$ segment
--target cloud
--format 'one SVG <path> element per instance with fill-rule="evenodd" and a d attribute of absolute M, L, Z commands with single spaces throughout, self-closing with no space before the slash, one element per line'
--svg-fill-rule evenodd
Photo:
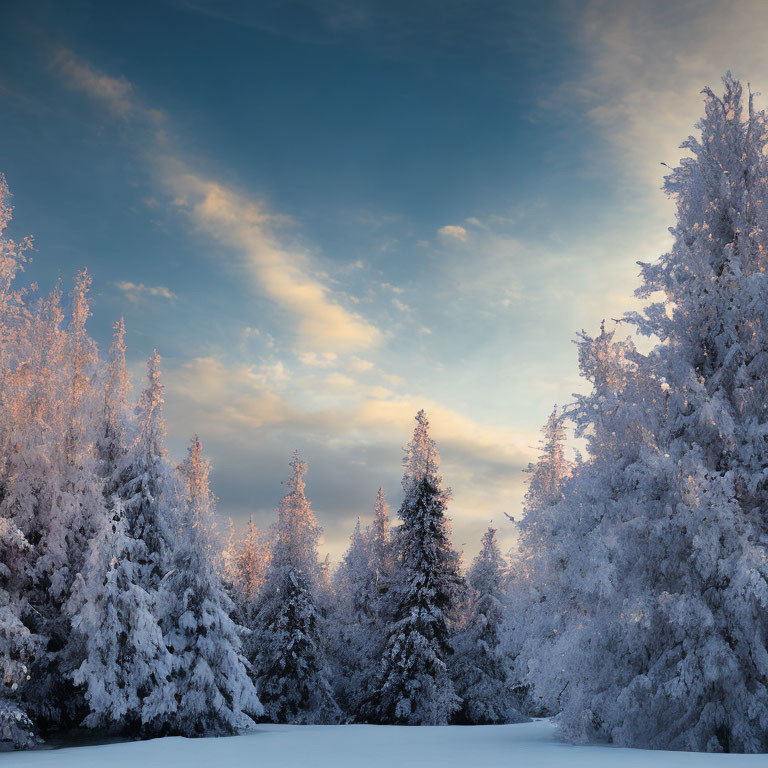
<path fill-rule="evenodd" d="M 671 3 L 659 0 L 637 3 L 630 0 L 593 0 L 586 7 L 579 24 L 577 41 L 589 57 L 587 72 L 580 72 L 579 83 L 567 82 L 558 92 L 558 101 L 567 108 L 575 99 L 601 135 L 608 140 L 614 159 L 649 191 L 658 189 L 665 170 L 659 165 L 663 161 L 674 167 L 681 155 L 680 142 L 694 131 L 694 124 L 703 112 L 701 90 L 705 85 L 719 91 L 721 77 L 728 71 L 768 90 L 768 65 L 764 56 L 765 41 L 768 36 L 768 18 L 762 0 L 737 0 L 727 3 L 711 0 Z M 585 81 L 589 84 L 588 90 L 580 87 Z M 663 196 L 656 194 L 655 199 L 662 202 Z"/>
<path fill-rule="evenodd" d="M 353 389 L 357 386 L 357 381 L 351 377 L 341 373 L 336 372 L 326 376 L 323 380 L 324 384 L 329 390 L 336 391 L 349 391 Z"/>
<path fill-rule="evenodd" d="M 124 293 L 128 300 L 134 303 L 138 303 L 148 298 L 159 298 L 167 300 L 173 300 L 177 298 L 176 294 L 168 288 L 164 286 L 152 286 L 141 283 L 136 283 L 129 281 L 116 281 L 111 284 Z"/>
<path fill-rule="evenodd" d="M 353 356 L 347 361 L 347 367 L 352 371 L 360 373 L 368 371 L 374 368 L 374 362 Z"/>
<path fill-rule="evenodd" d="M 446 225 L 437 230 L 438 234 L 456 239 L 462 241 L 466 241 L 468 235 L 466 228 L 460 225 Z"/>
<path fill-rule="evenodd" d="M 302 364 L 309 367 L 317 367 L 326 368 L 334 366 L 337 360 L 337 354 L 332 352 L 320 353 L 313 351 L 300 352 L 297 356 Z"/>
<path fill-rule="evenodd" d="M 293 316 L 297 322 L 300 348 L 336 352 L 351 352 L 375 347 L 382 338 L 381 332 L 358 313 L 344 307 L 341 295 L 336 295 L 328 284 L 328 277 L 317 270 L 306 250 L 289 244 L 284 230 L 291 223 L 288 218 L 268 210 L 264 204 L 189 167 L 169 143 L 165 133 L 158 133 L 156 123 L 165 119 L 163 112 L 144 106 L 137 96 L 135 86 L 123 77 L 115 78 L 102 73 L 70 51 L 62 49 L 54 59 L 54 65 L 69 85 L 105 106 L 112 115 L 133 122 L 138 129 L 150 128 L 147 152 L 154 171 L 161 173 L 161 181 L 172 193 L 172 206 L 187 213 L 198 231 L 232 250 L 238 265 L 249 275 L 255 288 Z M 154 289 L 131 284 L 128 295 L 138 298 Z"/>
<path fill-rule="evenodd" d="M 112 115 L 124 118 L 142 118 L 158 123 L 165 119 L 162 111 L 145 107 L 136 96 L 134 85 L 123 77 L 112 77 L 93 68 L 90 64 L 66 49 L 60 49 L 53 59 L 52 66 L 61 73 L 71 87 L 84 93 L 92 99 L 105 105 Z"/>
<path fill-rule="evenodd" d="M 257 288 L 297 319 L 301 346 L 327 352 L 346 352 L 368 349 L 377 345 L 381 339 L 381 332 L 359 314 L 342 306 L 330 288 L 315 275 L 308 254 L 300 249 L 290 247 L 281 241 L 275 230 L 286 223 L 286 219 L 268 211 L 262 203 L 255 201 L 227 186 L 180 168 L 177 163 L 168 163 L 165 179 L 175 195 L 174 204 L 189 215 L 196 228 L 220 243 L 232 249 L 241 267 L 249 274 Z"/>
<path fill-rule="evenodd" d="M 409 313 L 412 309 L 398 298 L 393 298 L 391 301 L 393 306 L 400 312 L 405 313 Z"/>

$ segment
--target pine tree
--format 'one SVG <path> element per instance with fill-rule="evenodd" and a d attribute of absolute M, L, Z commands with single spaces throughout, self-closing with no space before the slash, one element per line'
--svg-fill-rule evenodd
<path fill-rule="evenodd" d="M 223 576 L 235 606 L 235 614 L 239 623 L 246 627 L 253 626 L 258 599 L 265 582 L 272 553 L 272 548 L 269 536 L 255 526 L 251 515 L 244 534 L 240 539 L 235 536 L 233 523 L 230 518 L 230 532 L 227 547 L 223 553 Z"/>
<path fill-rule="evenodd" d="M 265 717 L 271 722 L 306 723 L 332 723 L 341 720 L 341 712 L 334 698 L 329 679 L 330 672 L 325 654 L 322 619 L 317 606 L 318 575 L 317 548 L 320 530 L 305 494 L 304 475 L 307 467 L 295 452 L 291 465 L 291 475 L 288 486 L 289 491 L 280 504 L 277 535 L 266 583 L 262 591 L 251 642 L 255 653 L 252 662 L 259 696 L 264 706 Z"/>
<path fill-rule="evenodd" d="M 41 418 L 24 441 L 26 447 L 19 452 L 21 474 L 15 477 L 9 500 L 16 505 L 25 504 L 28 528 L 19 526 L 34 546 L 33 584 L 28 596 L 37 614 L 35 632 L 44 638 L 45 651 L 36 656 L 33 675 L 36 680 L 33 707 L 36 722 L 49 730 L 66 728 L 80 719 L 86 706 L 72 686 L 70 672 L 80 664 L 84 650 L 70 631 L 70 620 L 76 608 L 75 592 L 91 542 L 106 523 L 101 483 L 97 475 L 93 447 L 93 388 L 90 384 L 98 363 L 95 344 L 87 335 L 86 324 L 90 312 L 88 295 L 92 278 L 82 269 L 76 276 L 71 294 L 71 318 L 65 331 L 61 330 L 60 288 L 55 288 L 47 302 L 42 302 L 30 326 L 33 348 L 27 377 L 30 411 Z"/>
<path fill-rule="evenodd" d="M 99 462 L 99 473 L 104 479 L 104 496 L 109 507 L 112 497 L 117 491 L 120 484 L 120 475 L 128 448 L 128 394 L 131 388 L 126 367 L 125 324 L 122 318 L 113 325 L 113 338 L 109 353 L 108 369 L 101 410 L 101 423 L 97 440 L 97 454 Z"/>
<path fill-rule="evenodd" d="M 665 188 L 678 204 L 673 248 L 653 265 L 643 265 L 640 297 L 662 297 L 631 318 L 641 332 L 656 335 L 662 342 L 639 366 L 651 393 L 623 393 L 628 410 L 640 403 L 642 413 L 659 404 L 658 423 L 626 447 L 597 444 L 594 464 L 607 467 L 618 454 L 622 463 L 589 477 L 592 498 L 599 500 L 602 518 L 593 525 L 591 580 L 577 594 L 600 595 L 579 625 L 570 621 L 559 644 L 570 660 L 561 677 L 564 683 L 562 726 L 571 738 L 603 737 L 628 746 L 716 751 L 762 752 L 768 749 L 768 669 L 766 611 L 767 582 L 764 466 L 768 465 L 765 431 L 768 288 L 765 273 L 768 231 L 766 116 L 754 110 L 751 95 L 744 115 L 741 85 L 727 76 L 723 99 L 705 89 L 705 117 L 699 124 L 701 139 L 690 138 L 682 145 L 693 153 L 668 175 Z"/>
<path fill-rule="evenodd" d="M 172 658 L 166 647 L 158 621 L 156 595 L 147 591 L 141 584 L 141 569 L 149 559 L 146 543 L 131 536 L 119 499 L 114 503 L 110 525 L 93 546 L 81 587 L 81 607 L 72 622 L 74 632 L 81 636 L 85 649 L 85 659 L 72 675 L 74 681 L 81 689 L 91 711 L 84 719 L 83 725 L 121 735 L 134 736 L 157 732 L 145 714 L 164 708 L 172 669 Z"/>
<path fill-rule="evenodd" d="M 358 518 L 346 553 L 336 574 L 336 593 L 338 597 L 333 654 L 334 680 L 337 699 L 347 713 L 356 713 L 360 705 L 363 686 L 368 679 L 371 660 L 370 652 L 377 639 L 370 636 L 374 603 L 370 591 L 372 581 L 371 554 L 371 542 L 361 527 Z"/>
<path fill-rule="evenodd" d="M 390 536 L 390 524 L 388 512 L 388 507 L 383 489 L 380 487 L 377 492 L 374 508 L 374 519 L 368 533 L 370 564 L 374 583 L 368 587 L 369 600 L 374 601 L 377 617 L 380 613 L 382 598 L 392 574 L 393 560 Z"/>
<path fill-rule="evenodd" d="M 138 695 L 141 702 L 141 732 L 145 735 L 167 732 L 172 726 L 177 706 L 170 674 L 169 662 L 160 624 L 163 613 L 160 599 L 163 580 L 172 568 L 172 560 L 176 545 L 177 516 L 181 491 L 166 455 L 165 443 L 165 426 L 162 411 L 163 401 L 163 386 L 160 378 L 159 357 L 156 350 L 147 362 L 147 385 L 140 397 L 137 413 L 137 435 L 123 458 L 115 494 L 127 536 L 125 559 L 130 561 L 128 580 L 144 592 L 137 594 L 135 611 L 141 611 L 149 644 L 145 653 L 161 660 L 150 674 L 139 679 Z"/>
<path fill-rule="evenodd" d="M 30 681 L 31 661 L 38 649 L 38 643 L 22 620 L 23 611 L 20 596 L 14 588 L 13 564 L 19 562 L 19 556 L 30 547 L 19 529 L 13 527 L 9 520 L 0 517 L 0 751 L 7 749 L 20 749 L 34 746 L 38 741 L 34 733 L 32 722 L 22 706 L 21 694 Z"/>
<path fill-rule="evenodd" d="M 88 562 L 73 598 L 73 637 L 84 645 L 83 660 L 70 675 L 87 702 L 90 712 L 84 716 L 83 725 L 123 735 L 150 735 L 164 732 L 176 708 L 171 686 L 172 662 L 160 624 L 159 592 L 162 578 L 170 568 L 169 558 L 173 545 L 169 480 L 169 472 L 163 443 L 162 388 L 159 378 L 159 358 L 155 352 L 148 365 L 148 386 L 141 398 L 137 439 L 128 447 L 125 409 L 128 384 L 125 368 L 124 326 L 120 321 L 115 328 L 97 442 L 104 495 L 109 511 L 109 523 L 93 543 Z"/>
<path fill-rule="evenodd" d="M 559 508 L 565 486 L 572 469 L 565 456 L 566 437 L 563 414 L 555 407 L 541 431 L 540 452 L 537 461 L 529 464 L 526 471 L 530 478 L 524 502 L 524 519 L 518 523 L 519 539 L 517 551 L 511 565 L 507 601 L 508 624 L 506 645 L 508 654 L 513 661 L 515 684 L 525 712 L 534 715 L 552 714 L 558 711 L 557 696 L 545 696 L 541 686 L 534 692 L 531 681 L 540 677 L 535 672 L 539 645 L 550 642 L 553 636 L 548 597 L 554 579 L 559 578 L 560 566 L 549 556 L 563 529 L 562 513 Z"/>
<path fill-rule="evenodd" d="M 453 675 L 456 692 L 463 701 L 458 721 L 471 724 L 517 723 L 525 720 L 517 706 L 509 660 L 503 644 L 502 629 L 504 620 L 503 587 L 506 565 L 496 542 L 496 530 L 490 525 L 482 540 L 483 545 L 468 574 L 471 595 L 469 612 L 465 625 L 454 639 Z"/>
<path fill-rule="evenodd" d="M 57 697 L 52 689 L 56 678 L 56 664 L 53 655 L 62 649 L 60 636 L 51 637 L 60 617 L 60 590 L 56 592 L 57 602 L 53 600 L 53 578 L 67 564 L 67 545 L 57 521 L 61 474 L 61 445 L 64 440 L 64 418 L 60 397 L 66 382 L 63 354 L 66 333 L 62 330 L 61 291 L 58 283 L 48 297 L 38 299 L 25 318 L 13 361 L 4 380 L 4 438 L 5 442 L 3 492 L 0 502 L 0 516 L 8 521 L 11 527 L 20 531 L 29 546 L 21 550 L 16 549 L 14 559 L 9 563 L 14 582 L 15 603 L 23 613 L 19 618 L 40 643 L 33 661 L 31 677 L 34 683 L 21 687 L 25 710 L 40 729 L 58 721 L 60 715 Z"/>
<path fill-rule="evenodd" d="M 429 435 L 429 423 L 424 411 L 418 411 L 413 439 L 405 451 L 403 485 L 405 497 L 398 513 L 403 524 L 397 529 L 396 543 L 397 563 L 388 598 L 393 608 L 380 664 L 363 711 L 365 718 L 373 722 L 432 725 L 446 724 L 461 703 L 455 693 L 448 669 L 452 624 L 462 588 L 458 557 L 451 547 L 446 512 L 449 493 L 442 489 L 437 448 Z"/>
<path fill-rule="evenodd" d="M 212 531 L 214 523 L 214 498 L 209 486 L 210 463 L 203 457 L 199 439 L 195 436 L 191 442 L 186 459 L 179 468 L 186 485 L 180 537 L 175 548 L 172 567 L 163 582 L 163 615 L 166 643 L 173 657 L 173 677 L 176 705 L 171 728 L 174 733 L 189 736 L 235 733 L 254 725 L 250 715 L 261 716 L 263 710 L 247 670 L 237 626 L 229 617 L 233 607 L 215 570 Z"/>
<path fill-rule="evenodd" d="M 2 460 L 0 464 L 0 516 L 0 750 L 33 747 L 37 741 L 24 701 L 34 682 L 31 673 L 32 658 L 40 651 L 41 639 L 30 632 L 29 611 L 26 595 L 34 559 L 29 542 L 20 526 L 24 524 L 29 532 L 29 510 L 17 508 L 11 487 L 15 482 L 10 478 L 19 471 L 18 462 L 12 460 L 20 451 L 14 444 L 18 434 L 15 421 L 22 413 L 19 401 L 21 387 L 18 373 L 25 346 L 24 329 L 30 318 L 24 303 L 24 293 L 13 285 L 26 260 L 24 253 L 33 246 L 31 237 L 16 243 L 5 233 L 12 217 L 11 195 L 4 176 L 0 173 L 0 396 L 3 407 L 0 416 L 0 444 Z"/>
<path fill-rule="evenodd" d="M 164 401 L 160 369 L 160 358 L 156 350 L 147 362 L 147 385 L 140 397 L 137 413 L 137 435 L 123 461 L 117 493 L 122 502 L 130 537 L 144 542 L 147 550 L 147 559 L 141 563 L 140 582 L 149 593 L 157 590 L 160 582 L 170 568 L 170 561 L 175 541 L 175 525 L 174 514 L 177 492 L 173 471 L 166 456 L 165 439 L 166 432 L 162 409 Z"/>

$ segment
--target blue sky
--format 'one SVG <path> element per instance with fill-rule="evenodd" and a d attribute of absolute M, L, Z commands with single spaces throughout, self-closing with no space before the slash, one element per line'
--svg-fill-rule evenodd
<path fill-rule="evenodd" d="M 213 481 L 221 512 L 242 522 L 252 510 L 262 526 L 271 520 L 292 449 L 299 448 L 309 463 L 308 491 L 326 532 L 323 547 L 339 557 L 358 514 L 367 520 L 378 485 L 398 504 L 401 451 L 419 406 L 427 409 L 443 455 L 443 476 L 452 489 L 456 542 L 471 556 L 491 518 L 511 545 L 515 534 L 501 512 L 519 515 L 526 463 L 534 457 L 537 432 L 554 403 L 565 404 L 579 387 L 573 334 L 632 309 L 638 259 L 654 259 L 665 247 L 673 210 L 660 191 L 664 161 L 673 164 L 701 109 L 700 89 L 728 70 L 768 88 L 768 66 L 760 54 L 768 25 L 761 2 L 559 2 L 331 2 L 202 0 L 155 2 L 8 2 L 0 9 L 0 164 L 16 197 L 13 234 L 34 233 L 38 250 L 26 276 L 46 287 L 87 264 L 95 284 L 93 333 L 103 348 L 115 317 L 125 315 L 135 387 L 140 388 L 142 363 L 155 346 L 164 358 L 170 447 L 176 456 L 196 430 L 214 463 Z"/>

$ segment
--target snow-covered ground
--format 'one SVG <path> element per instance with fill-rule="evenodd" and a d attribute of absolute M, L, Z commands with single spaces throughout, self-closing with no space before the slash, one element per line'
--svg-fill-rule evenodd
<path fill-rule="evenodd" d="M 168 738 L 142 742 L 0 754 L 1 768 L 183 768 L 239 768 L 243 766 L 265 768 L 426 768 L 558 768 L 634 768 L 643 766 L 684 768 L 743 765 L 768 767 L 768 755 L 716 755 L 634 750 L 600 746 L 576 746 L 560 743 L 555 739 L 553 726 L 548 720 L 518 725 L 474 727 L 390 727 L 356 725 L 346 726 L 260 726 L 254 734 L 220 739 L 198 739 Z"/>

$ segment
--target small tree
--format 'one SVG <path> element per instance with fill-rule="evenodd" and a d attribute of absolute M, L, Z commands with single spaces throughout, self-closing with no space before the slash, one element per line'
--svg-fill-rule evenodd
<path fill-rule="evenodd" d="M 230 518 L 230 532 L 227 546 L 223 554 L 223 575 L 235 606 L 237 621 L 247 627 L 253 625 L 258 598 L 265 583 L 272 552 L 272 548 L 269 536 L 255 526 L 251 515 L 243 536 L 239 538 L 235 535 L 233 523 Z"/>
<path fill-rule="evenodd" d="M 483 537 L 481 552 L 475 559 L 468 575 L 470 590 L 470 610 L 464 626 L 454 639 L 453 677 L 456 693 L 464 700 L 458 716 L 459 721 L 472 724 L 517 723 L 525 719 L 518 709 L 508 655 L 503 645 L 502 628 L 504 618 L 503 587 L 506 565 L 496 542 L 496 529 L 490 526 Z"/>

